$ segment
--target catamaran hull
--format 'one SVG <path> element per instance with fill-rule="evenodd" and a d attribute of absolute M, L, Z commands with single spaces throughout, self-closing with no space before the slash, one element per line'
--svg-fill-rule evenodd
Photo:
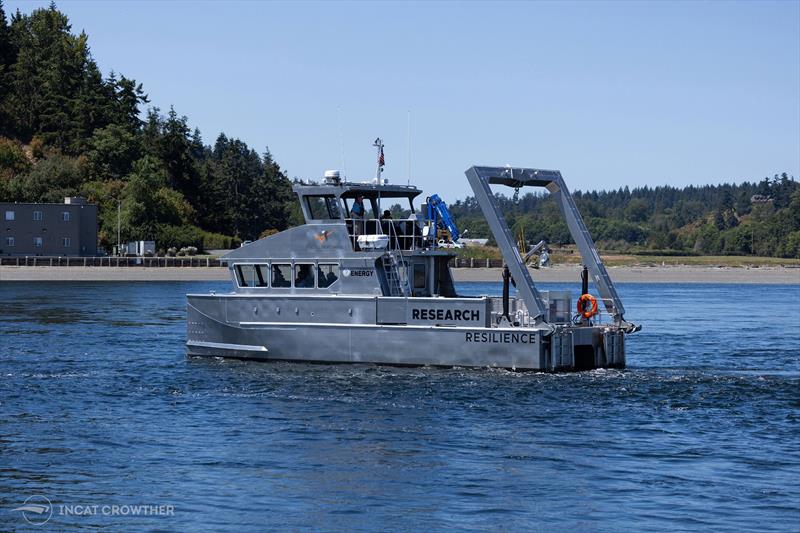
<path fill-rule="evenodd" d="M 493 367 L 520 370 L 560 371 L 610 367 L 622 368 L 625 364 L 624 335 L 622 331 L 597 327 L 574 328 L 553 332 L 549 329 L 510 327 L 441 326 L 339 323 L 314 323 L 290 321 L 259 321 L 257 315 L 241 321 L 243 308 L 249 311 L 259 308 L 258 302 L 240 298 L 214 300 L 214 296 L 190 296 L 188 308 L 187 355 L 192 356 L 230 357 L 243 359 L 329 363 L 365 363 L 410 366 L 428 366 Z M 235 315 L 238 320 L 229 322 L 226 315 Z M 343 307 L 341 315 L 350 316 Z"/>

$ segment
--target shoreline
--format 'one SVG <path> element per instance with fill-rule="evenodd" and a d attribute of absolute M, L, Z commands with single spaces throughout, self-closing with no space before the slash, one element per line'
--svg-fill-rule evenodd
<path fill-rule="evenodd" d="M 120 281 L 124 282 L 141 281 L 226 281 L 230 279 L 228 269 L 223 267 L 98 267 L 0 266 L 0 281 Z M 621 267 L 606 267 L 614 283 L 709 283 L 730 284 L 800 284 L 800 268 L 774 267 L 717 267 L 685 266 Z M 580 268 L 576 265 L 561 265 L 547 269 L 529 270 L 535 282 L 577 282 L 580 278 Z M 452 268 L 453 275 L 456 282 L 492 282 L 501 280 L 501 268 Z"/>

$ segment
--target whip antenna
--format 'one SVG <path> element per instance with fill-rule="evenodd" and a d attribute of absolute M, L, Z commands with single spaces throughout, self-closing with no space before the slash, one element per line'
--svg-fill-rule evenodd
<path fill-rule="evenodd" d="M 411 186 L 410 185 L 411 177 L 411 115 L 410 110 L 408 110 L 407 121 L 407 185 Z"/>
<path fill-rule="evenodd" d="M 347 175 L 344 143 L 343 134 L 341 114 L 341 106 L 337 106 L 337 118 L 339 134 L 340 150 L 341 155 L 342 175 L 342 181 L 346 181 L 346 175 Z"/>

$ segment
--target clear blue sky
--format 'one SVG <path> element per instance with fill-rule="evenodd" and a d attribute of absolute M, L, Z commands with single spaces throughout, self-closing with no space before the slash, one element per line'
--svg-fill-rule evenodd
<path fill-rule="evenodd" d="M 172 105 L 202 131 L 206 143 L 212 143 L 221 130 L 261 151 L 266 145 L 291 177 L 320 177 L 326 168 L 341 168 L 340 123 L 349 179 L 371 179 L 376 158 L 371 143 L 379 135 L 386 141 L 386 178 L 405 183 L 407 164 L 407 112 L 412 112 L 412 181 L 450 201 L 470 193 L 463 172 L 470 164 L 507 164 L 561 169 L 571 189 L 607 189 L 621 186 L 702 184 L 758 179 L 784 170 L 800 179 L 800 1 L 763 2 L 413 3 L 105 2 L 61 1 L 56 5 L 70 16 L 74 31 L 86 30 L 95 59 L 106 74 L 113 69 L 143 83 L 154 105 L 166 110 Z M 7 14 L 49 4 L 5 0 Z"/>

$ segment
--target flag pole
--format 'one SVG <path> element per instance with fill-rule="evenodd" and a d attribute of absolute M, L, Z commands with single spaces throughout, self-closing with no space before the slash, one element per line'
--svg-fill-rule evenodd
<path fill-rule="evenodd" d="M 382 140 L 379 136 L 373 144 L 377 150 L 377 164 L 376 177 L 378 189 L 378 196 L 377 200 L 379 213 L 376 213 L 378 219 L 380 219 L 381 207 L 381 199 L 380 190 L 382 179 L 381 177 L 385 163 L 384 155 L 383 150 L 384 145 Z"/>
<path fill-rule="evenodd" d="M 377 138 L 373 144 L 377 150 L 377 164 L 376 177 L 380 186 L 381 176 L 385 162 L 383 153 L 383 149 L 384 145 L 382 139 Z"/>

